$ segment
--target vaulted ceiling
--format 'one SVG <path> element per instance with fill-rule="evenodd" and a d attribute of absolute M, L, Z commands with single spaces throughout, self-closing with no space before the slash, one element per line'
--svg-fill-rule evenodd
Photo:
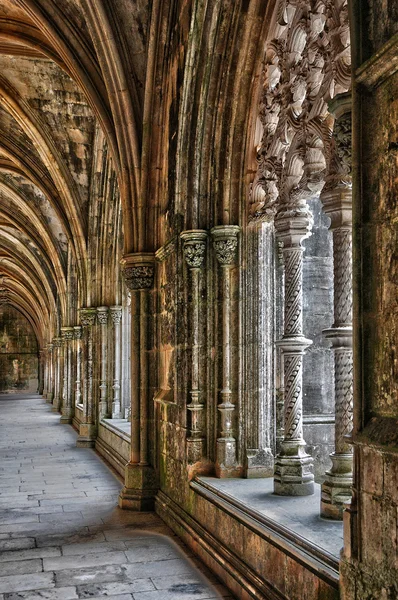
<path fill-rule="evenodd" d="M 0 302 L 10 303 L 32 320 L 41 345 L 57 333 L 60 317 L 66 310 L 68 265 L 72 260 L 76 266 L 81 304 L 87 303 L 87 255 L 89 243 L 90 199 L 98 166 L 94 164 L 99 139 L 104 133 L 125 206 L 133 204 L 139 185 L 137 169 L 141 133 L 138 126 L 142 112 L 145 66 L 146 2 L 137 2 L 133 15 L 124 2 L 109 10 L 108 2 L 85 0 L 0 0 Z M 129 216 L 124 224 L 126 244 L 131 246 L 134 223 Z M 129 91 L 120 99 L 120 89 Z M 129 35 L 129 45 L 123 42 Z"/>

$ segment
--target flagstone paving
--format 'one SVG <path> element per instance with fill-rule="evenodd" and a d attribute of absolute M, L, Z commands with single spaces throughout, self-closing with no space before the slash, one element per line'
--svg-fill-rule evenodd
<path fill-rule="evenodd" d="M 154 513 L 134 513 L 120 510 L 116 505 L 121 482 L 92 449 L 76 448 L 76 434 L 71 426 L 60 424 L 60 416 L 51 412 L 51 408 L 40 396 L 0 395 L 0 600 L 70 600 L 108 597 L 114 600 L 189 600 L 232 599 L 228 592 L 188 550 Z"/>

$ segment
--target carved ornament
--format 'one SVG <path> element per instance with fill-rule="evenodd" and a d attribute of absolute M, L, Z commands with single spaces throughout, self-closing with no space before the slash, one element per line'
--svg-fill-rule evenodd
<path fill-rule="evenodd" d="M 183 241 L 183 246 L 184 256 L 188 266 L 192 269 L 202 267 L 204 263 L 206 254 L 207 238 L 207 232 L 204 230 L 191 230 L 180 233 L 180 236 Z"/>

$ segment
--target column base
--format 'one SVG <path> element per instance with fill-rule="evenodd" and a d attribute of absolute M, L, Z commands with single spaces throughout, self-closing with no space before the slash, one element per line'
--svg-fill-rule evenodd
<path fill-rule="evenodd" d="M 321 487 L 321 517 L 337 520 L 342 520 L 344 511 L 347 504 L 351 501 L 353 480 L 352 467 L 352 454 L 332 454 L 331 457 L 333 464 L 332 469 L 326 473 L 326 477 L 324 482 Z"/>
<path fill-rule="evenodd" d="M 186 442 L 187 454 L 187 459 L 189 464 L 193 464 L 198 462 L 202 460 L 202 459 L 205 454 L 204 449 L 204 445 L 205 441 L 204 438 L 187 438 Z"/>
<path fill-rule="evenodd" d="M 52 411 L 55 412 L 60 412 L 61 406 L 59 399 L 55 398 L 54 397 L 52 404 L 53 404 Z"/>
<path fill-rule="evenodd" d="M 92 448 L 95 446 L 95 442 L 97 437 L 97 429 L 95 425 L 90 423 L 81 423 L 79 427 L 79 435 L 75 445 L 78 447 L 87 447 Z"/>
<path fill-rule="evenodd" d="M 304 451 L 304 443 L 290 442 L 282 442 L 281 454 L 277 456 L 275 463 L 274 488 L 274 494 L 285 496 L 305 496 L 314 494 L 313 458 Z"/>
<path fill-rule="evenodd" d="M 217 441 L 217 458 L 215 468 L 216 476 L 220 478 L 227 478 L 240 477 L 242 469 L 237 463 L 236 458 L 236 440 L 232 438 L 219 438 Z"/>
<path fill-rule="evenodd" d="M 101 401 L 99 404 L 99 420 L 106 418 L 110 418 L 110 416 L 108 412 L 108 403 L 105 401 Z"/>
<path fill-rule="evenodd" d="M 115 419 L 119 419 L 123 418 L 122 414 L 121 413 L 121 406 L 119 402 L 115 403 L 114 401 L 112 404 L 112 418 Z"/>
<path fill-rule="evenodd" d="M 48 392 L 46 396 L 46 402 L 50 404 L 52 404 L 53 400 L 53 394 L 52 392 Z"/>
<path fill-rule="evenodd" d="M 127 510 L 139 511 L 144 512 L 154 510 L 155 503 L 155 499 L 158 489 L 158 485 L 156 473 L 152 467 L 148 465 L 142 465 L 134 463 L 128 463 L 125 469 L 125 484 L 120 493 L 118 503 L 120 508 Z"/>
<path fill-rule="evenodd" d="M 60 421 L 62 423 L 70 424 L 72 422 L 73 418 L 73 411 L 71 407 L 67 407 L 69 408 L 63 408 L 62 411 L 62 415 Z"/>

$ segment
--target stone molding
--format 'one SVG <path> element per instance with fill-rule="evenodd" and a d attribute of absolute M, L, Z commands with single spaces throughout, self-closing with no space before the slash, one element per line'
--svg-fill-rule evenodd
<path fill-rule="evenodd" d="M 61 327 L 61 335 L 63 339 L 63 340 L 68 341 L 72 340 L 74 336 L 74 332 L 73 327 Z"/>
<path fill-rule="evenodd" d="M 205 261 L 207 244 L 207 232 L 204 230 L 189 230 L 181 233 L 180 236 L 183 242 L 183 249 L 185 261 L 190 269 L 199 269 L 203 267 Z"/>
<path fill-rule="evenodd" d="M 221 266 L 229 267 L 234 265 L 236 261 L 238 245 L 238 236 L 241 229 L 238 225 L 221 225 L 220 226 L 216 226 L 211 229 L 211 234 L 213 238 L 213 245 L 217 260 Z"/>
<path fill-rule="evenodd" d="M 120 323 L 122 318 L 122 306 L 112 306 L 108 308 L 110 309 L 109 310 L 112 321 L 115 325 Z"/>
<path fill-rule="evenodd" d="M 107 325 L 108 323 L 109 308 L 106 306 L 100 306 L 102 307 L 97 307 L 97 314 L 98 320 L 101 325 Z"/>
<path fill-rule="evenodd" d="M 82 326 L 78 325 L 80 326 L 75 326 L 73 327 L 74 333 L 74 338 L 75 340 L 79 340 L 82 339 L 83 329 L 82 331 Z"/>
<path fill-rule="evenodd" d="M 93 307 L 89 308 L 83 308 L 79 309 L 79 314 L 81 323 L 83 327 L 90 327 L 94 325 L 96 320 L 97 313 L 97 309 Z"/>
<path fill-rule="evenodd" d="M 125 255 L 121 261 L 123 272 L 123 276 L 128 289 L 132 291 L 143 290 L 148 290 L 153 289 L 155 273 L 155 255 L 152 253 L 138 253 Z"/>

